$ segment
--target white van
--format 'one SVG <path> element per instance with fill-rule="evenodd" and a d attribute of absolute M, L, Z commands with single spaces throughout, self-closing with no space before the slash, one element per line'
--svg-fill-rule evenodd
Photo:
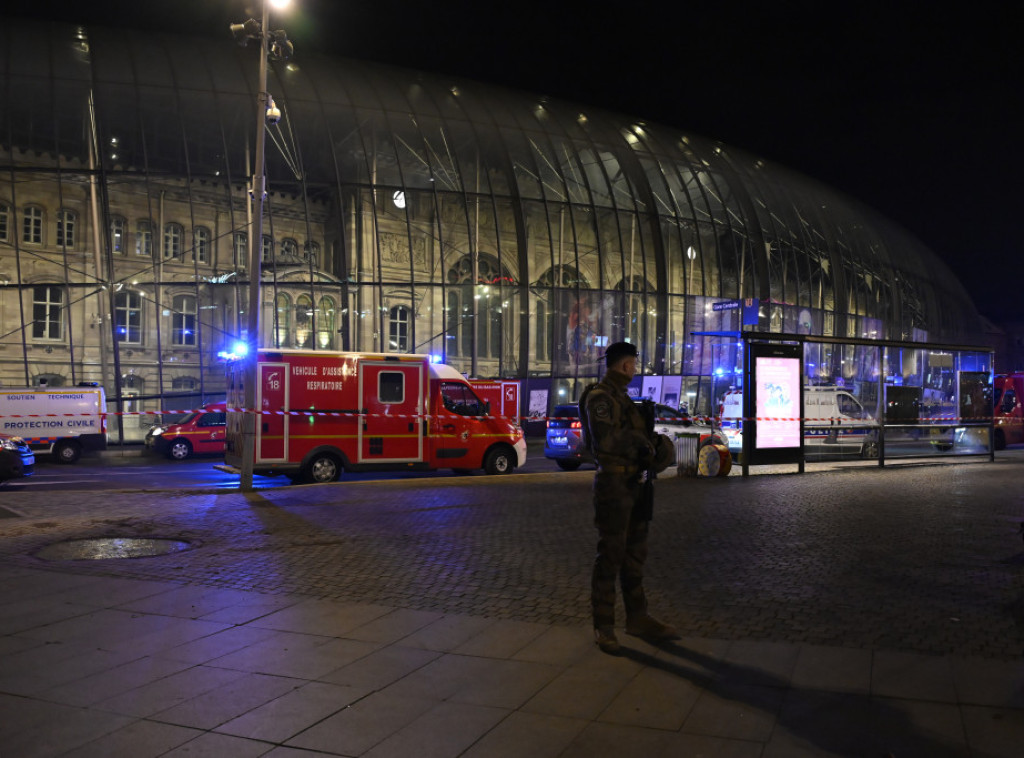
<path fill-rule="evenodd" d="M 91 384 L 87 386 L 56 388 L 28 388 L 22 389 L 0 388 L 0 432 L 23 438 L 35 452 L 50 452 L 56 462 L 63 463 L 75 463 L 84 451 L 103 450 L 107 445 L 106 406 L 104 388 Z"/>
<path fill-rule="evenodd" d="M 873 415 L 865 409 L 859 400 L 846 389 L 836 386 L 804 386 L 803 392 L 804 446 L 806 454 L 823 455 L 858 455 L 863 458 L 877 458 L 879 454 L 878 439 L 878 425 Z M 720 410 L 722 430 L 728 441 L 730 451 L 737 455 L 742 449 L 743 390 L 731 390 L 724 395 Z"/>

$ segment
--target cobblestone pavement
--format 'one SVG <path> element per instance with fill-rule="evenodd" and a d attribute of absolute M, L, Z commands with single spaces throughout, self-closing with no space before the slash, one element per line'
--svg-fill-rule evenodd
<path fill-rule="evenodd" d="M 935 465 L 920 464 L 722 479 L 659 478 L 648 575 L 651 608 L 687 635 L 1018 659 L 1024 651 L 1024 552 L 1019 529 L 1024 517 L 1024 455 L 1015 454 L 995 460 Z M 595 538 L 589 504 L 592 471 L 570 473 L 379 481 L 283 488 L 252 493 L 167 490 L 101 492 L 0 492 L 0 505 L 21 515 L 0 519 L 0 567 L 45 566 L 58 570 L 287 593 L 514 620 L 575 624 L 588 620 L 589 573 Z M 192 540 L 195 549 L 164 556 L 138 559 L 46 563 L 33 552 L 58 540 L 97 536 L 156 536 Z"/>

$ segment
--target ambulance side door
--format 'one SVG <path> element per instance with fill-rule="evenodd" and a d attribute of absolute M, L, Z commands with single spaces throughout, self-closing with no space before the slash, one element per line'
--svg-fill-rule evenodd
<path fill-rule="evenodd" d="M 435 456 L 435 463 L 438 467 L 469 468 L 478 468 L 482 465 L 483 449 L 486 445 L 487 423 L 483 417 L 485 409 L 483 402 L 468 386 L 461 382 L 441 380 L 439 390 L 441 402 L 437 405 L 435 417 L 432 421 L 432 433 Z"/>
<path fill-rule="evenodd" d="M 359 372 L 359 393 L 363 415 L 359 425 L 359 463 L 406 463 L 423 461 L 424 447 L 422 418 L 425 396 L 426 379 L 425 364 L 416 362 L 382 361 L 361 361 Z"/>

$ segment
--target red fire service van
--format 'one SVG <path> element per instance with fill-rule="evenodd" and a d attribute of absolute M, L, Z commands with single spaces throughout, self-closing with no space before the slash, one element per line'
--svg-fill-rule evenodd
<path fill-rule="evenodd" d="M 449 366 L 430 362 L 429 356 L 317 351 L 260 349 L 258 357 L 256 403 L 258 411 L 253 472 L 262 475 L 286 474 L 295 481 L 328 482 L 338 479 L 342 471 L 463 469 L 483 469 L 490 474 L 509 473 L 526 462 L 526 445 L 522 429 L 513 421 L 491 414 L 490 404 L 481 400 L 465 377 Z M 225 463 L 236 468 L 241 467 L 244 395 L 244 363 L 238 360 L 229 364 Z"/>
<path fill-rule="evenodd" d="M 994 393 L 993 397 L 994 415 L 994 445 L 996 449 L 1003 449 L 1008 445 L 1024 442 L 1024 381 L 1024 373 L 1015 373 L 994 376 Z"/>

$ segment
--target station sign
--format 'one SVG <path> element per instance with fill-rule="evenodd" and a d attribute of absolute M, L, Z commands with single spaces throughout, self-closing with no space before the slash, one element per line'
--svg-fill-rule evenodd
<path fill-rule="evenodd" d="M 723 301 L 719 301 L 712 304 L 712 311 L 719 312 L 734 310 L 742 310 L 742 326 L 756 326 L 759 322 L 759 298 L 746 298 Z"/>

